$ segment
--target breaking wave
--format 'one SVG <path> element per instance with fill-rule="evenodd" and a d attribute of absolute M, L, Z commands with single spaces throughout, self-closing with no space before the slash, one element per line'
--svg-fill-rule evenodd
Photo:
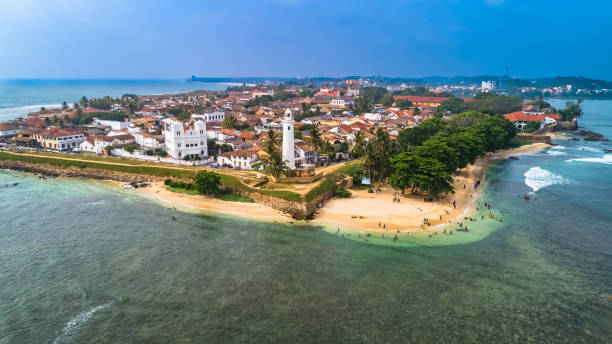
<path fill-rule="evenodd" d="M 567 162 L 584 162 L 597 163 L 608 164 L 612 164 L 612 155 L 604 155 L 603 157 L 599 158 L 583 158 L 571 159 L 564 161 Z"/>
<path fill-rule="evenodd" d="M 568 155 L 568 154 L 562 151 L 556 150 L 549 150 L 547 153 L 548 155 L 555 156 Z"/>
<path fill-rule="evenodd" d="M 99 305 L 87 311 L 81 313 L 75 316 L 68 321 L 66 325 L 63 329 L 61 334 L 53 341 L 53 344 L 58 344 L 72 342 L 70 340 L 74 333 L 74 331 L 82 327 L 96 312 L 109 308 L 113 304 L 111 303 Z"/>
<path fill-rule="evenodd" d="M 569 181 L 562 176 L 543 169 L 539 167 L 533 167 L 524 173 L 525 179 L 525 184 L 531 188 L 535 192 L 545 187 L 556 184 L 565 184 Z"/>

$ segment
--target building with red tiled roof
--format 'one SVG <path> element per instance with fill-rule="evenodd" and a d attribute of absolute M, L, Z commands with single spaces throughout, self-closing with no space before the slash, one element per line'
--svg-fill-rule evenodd
<path fill-rule="evenodd" d="M 522 130 L 527 122 L 534 121 L 540 123 L 553 123 L 561 119 L 561 115 L 557 114 L 548 113 L 540 114 L 529 114 L 522 111 L 518 111 L 502 115 L 507 119 L 515 125 L 517 129 Z"/>
<path fill-rule="evenodd" d="M 411 102 L 416 107 L 420 107 L 431 108 L 439 106 L 442 102 L 449 99 L 449 97 L 439 97 L 417 96 L 393 96 L 395 102 L 402 100 L 407 100 Z M 461 98 L 465 101 L 469 101 L 473 99 L 472 98 Z"/>
<path fill-rule="evenodd" d="M 80 144 L 85 140 L 84 130 L 72 129 L 54 128 L 49 130 L 41 130 L 35 133 L 34 138 L 41 147 L 54 150 L 67 151 L 78 149 Z"/>

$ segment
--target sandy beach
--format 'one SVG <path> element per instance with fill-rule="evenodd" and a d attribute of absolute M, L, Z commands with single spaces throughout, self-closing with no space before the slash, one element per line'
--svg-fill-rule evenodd
<path fill-rule="evenodd" d="M 494 161 L 516 155 L 533 153 L 550 146 L 542 143 L 536 143 L 518 148 L 491 153 L 479 159 L 473 164 L 453 175 L 454 180 L 455 193 L 431 202 L 424 202 L 424 195 L 398 195 L 401 200 L 399 203 L 392 201 L 395 193 L 392 187 L 384 185 L 379 193 L 369 193 L 365 190 L 351 190 L 352 194 L 351 198 L 329 200 L 317 213 L 314 220 L 300 222 L 323 226 L 332 232 L 339 228 L 345 232 L 360 232 L 364 231 L 377 232 L 405 232 L 426 233 L 437 226 L 455 222 L 469 214 L 478 200 L 482 187 L 473 188 L 477 180 L 483 181 L 488 167 Z M 271 222 L 294 223 L 298 222 L 282 212 L 265 205 L 256 203 L 243 203 L 224 201 L 210 197 L 177 193 L 167 190 L 163 183 L 154 183 L 147 187 L 136 189 L 141 193 L 161 202 L 161 203 L 187 211 L 207 211 L 242 217 L 254 220 Z M 428 218 L 429 226 L 422 226 L 425 218 Z M 452 204 L 454 199 L 456 207 Z"/>
<path fill-rule="evenodd" d="M 279 211 L 267 206 L 263 204 L 225 201 L 210 197 L 199 195 L 190 195 L 173 192 L 168 190 L 163 183 L 154 183 L 149 186 L 136 189 L 141 193 L 154 199 L 168 206 L 175 207 L 181 210 L 190 211 L 207 211 L 248 218 L 255 220 L 273 222 L 295 222 L 295 220 Z"/>
<path fill-rule="evenodd" d="M 365 190 L 352 190 L 352 197 L 344 199 L 333 199 L 329 201 L 319 211 L 312 223 L 323 225 L 327 228 L 334 230 L 338 228 L 345 232 L 360 232 L 364 231 L 373 232 L 421 232 L 426 233 L 437 226 L 456 222 L 469 214 L 478 200 L 483 187 L 473 188 L 477 180 L 483 181 L 488 167 L 494 161 L 516 155 L 532 153 L 551 146 L 543 143 L 537 143 L 513 149 L 499 151 L 478 159 L 475 164 L 469 166 L 453 176 L 455 193 L 431 202 L 424 202 L 424 195 L 398 195 L 401 202 L 393 202 L 395 192 L 391 186 L 385 185 L 380 193 L 369 193 Z M 430 225 L 422 226 L 426 217 Z M 456 208 L 452 204 L 454 199 Z"/>

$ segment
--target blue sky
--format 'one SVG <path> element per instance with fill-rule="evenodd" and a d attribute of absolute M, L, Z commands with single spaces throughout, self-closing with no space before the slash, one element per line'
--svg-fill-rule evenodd
<path fill-rule="evenodd" d="M 577 1 L 447 0 L 366 1 L 324 0 L 177 1 L 167 0 L 132 1 L 110 0 L 0 0 L 0 78 L 183 78 L 195 74 L 202 76 L 322 76 L 377 75 L 407 77 L 503 74 L 507 66 L 513 76 L 581 75 L 612 80 L 612 2 L 585 0 Z"/>

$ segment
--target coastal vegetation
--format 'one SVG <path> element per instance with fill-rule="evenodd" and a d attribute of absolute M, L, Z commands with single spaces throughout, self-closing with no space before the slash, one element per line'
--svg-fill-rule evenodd
<path fill-rule="evenodd" d="M 351 154 L 356 157 L 362 156 L 363 167 L 358 164 L 349 165 L 337 170 L 353 177 L 354 182 L 367 174 L 372 182 L 377 181 L 380 185 L 388 179 L 393 187 L 403 192 L 408 188 L 412 193 L 419 191 L 427 193 L 435 197 L 441 193 L 454 193 L 452 185 L 452 173 L 474 163 L 476 159 L 486 153 L 515 146 L 516 128 L 505 118 L 476 111 L 471 111 L 460 114 L 448 121 L 435 118 L 427 120 L 415 127 L 405 129 L 400 132 L 397 142 L 391 141 L 388 134 L 380 128 L 375 132 L 375 137 L 368 142 L 363 149 L 355 145 Z"/>

